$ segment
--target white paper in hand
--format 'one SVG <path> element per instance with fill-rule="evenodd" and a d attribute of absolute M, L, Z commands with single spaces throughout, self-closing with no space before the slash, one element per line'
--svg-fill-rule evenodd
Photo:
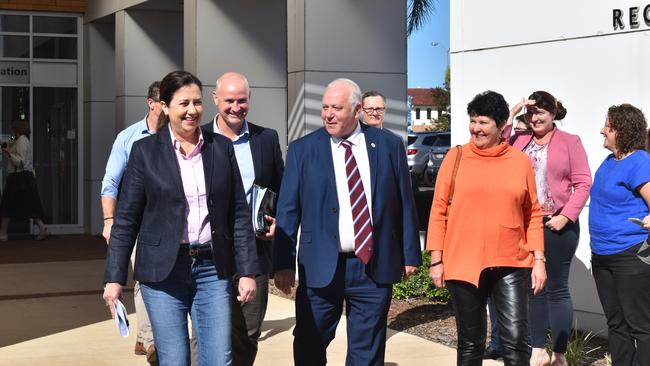
<path fill-rule="evenodd" d="M 130 333 L 129 330 L 128 314 L 126 308 L 120 300 L 117 300 L 116 304 L 116 312 L 115 321 L 121 336 L 124 337 L 128 337 Z"/>

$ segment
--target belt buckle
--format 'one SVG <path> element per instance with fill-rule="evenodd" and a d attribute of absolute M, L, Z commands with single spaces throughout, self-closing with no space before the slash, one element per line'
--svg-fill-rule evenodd
<path fill-rule="evenodd" d="M 194 245 L 190 244 L 189 247 L 189 256 L 195 258 L 199 256 L 200 250 L 200 246 L 198 245 Z"/>

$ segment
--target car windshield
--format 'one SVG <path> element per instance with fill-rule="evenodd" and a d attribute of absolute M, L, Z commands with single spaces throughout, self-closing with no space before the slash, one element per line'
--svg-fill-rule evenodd
<path fill-rule="evenodd" d="M 441 135 L 437 137 L 433 143 L 432 146 L 450 146 L 450 136 L 448 135 Z"/>

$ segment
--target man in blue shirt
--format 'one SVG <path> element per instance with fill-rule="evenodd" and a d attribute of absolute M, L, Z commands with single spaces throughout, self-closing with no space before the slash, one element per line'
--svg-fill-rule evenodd
<path fill-rule="evenodd" d="M 203 129 L 220 134 L 232 140 L 248 203 L 251 204 L 251 191 L 253 183 L 278 193 L 284 168 L 277 131 L 249 123 L 245 118 L 248 112 L 250 99 L 250 91 L 249 84 L 245 76 L 234 72 L 229 72 L 224 74 L 217 80 L 213 98 L 218 111 L 213 121 L 205 125 Z M 261 333 L 261 327 L 267 307 L 269 274 L 272 269 L 272 239 L 274 238 L 275 222 L 273 218 L 266 216 L 267 221 L 272 225 L 268 233 L 257 236 L 257 248 L 262 275 L 256 276 L 257 293 L 256 300 L 240 304 L 232 303 L 232 356 L 233 366 L 252 366 L 256 356 L 258 339 Z M 235 276 L 233 281 L 236 290 L 239 277 Z M 237 294 L 233 294 L 235 300 Z"/>
<path fill-rule="evenodd" d="M 113 144 L 102 182 L 101 197 L 104 225 L 102 234 L 108 244 L 113 223 L 113 219 L 116 208 L 120 184 L 128 162 L 129 155 L 134 142 L 154 134 L 162 127 L 159 116 L 163 110 L 159 102 L 159 82 L 155 81 L 149 87 L 146 102 L 148 106 L 148 112 L 145 118 L 126 128 L 118 134 Z M 140 291 L 139 283 L 136 283 L 134 289 L 134 298 L 137 320 L 137 338 L 135 348 L 135 354 L 147 355 L 147 361 L 152 363 L 156 362 L 156 357 L 151 326 Z M 130 262 L 134 262 L 135 249 Z"/>

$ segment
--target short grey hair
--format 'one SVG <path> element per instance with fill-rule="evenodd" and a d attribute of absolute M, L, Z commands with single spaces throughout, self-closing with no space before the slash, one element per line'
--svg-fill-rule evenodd
<path fill-rule="evenodd" d="M 339 78 L 334 80 L 327 85 L 327 89 L 328 88 L 341 84 L 344 84 L 348 89 L 349 93 L 349 97 L 348 101 L 351 109 L 353 109 L 357 105 L 361 105 L 361 97 L 362 95 L 360 87 L 353 81 L 349 79 L 345 78 Z"/>

